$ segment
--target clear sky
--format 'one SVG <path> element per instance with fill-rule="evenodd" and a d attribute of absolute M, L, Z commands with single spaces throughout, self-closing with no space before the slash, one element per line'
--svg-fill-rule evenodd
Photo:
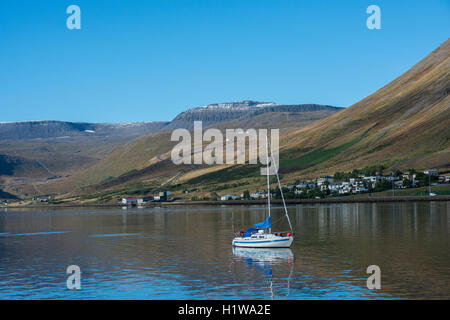
<path fill-rule="evenodd" d="M 407 70 L 448 38 L 450 34 L 450 0 L 436 0 L 305 1 L 297 0 L 131 0 L 43 1 L 0 0 L 0 121 L 49 120 L 100 122 L 117 122 L 170 120 L 185 109 L 212 103 L 249 99 L 287 104 L 310 103 L 349 106 L 372 93 Z M 66 26 L 66 7 L 76 3 L 81 9 L 81 30 L 69 30 Z M 369 30 L 366 26 L 366 7 L 376 3 L 381 9 L 381 30 Z"/>

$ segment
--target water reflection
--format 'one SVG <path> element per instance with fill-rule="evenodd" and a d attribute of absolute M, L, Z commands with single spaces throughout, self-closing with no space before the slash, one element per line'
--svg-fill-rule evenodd
<path fill-rule="evenodd" d="M 412 299 L 429 298 L 450 299 L 450 269 L 449 242 L 450 202 L 376 203 L 292 206 L 288 208 L 296 234 L 292 249 L 276 249 L 232 248 L 233 227 L 236 231 L 263 220 L 267 209 L 262 206 L 178 207 L 171 208 L 15 210 L 0 211 L 0 299 L 18 298 L 111 299 L 289 299 L 408 298 Z M 65 270 L 71 264 L 79 265 L 82 271 L 82 291 L 68 291 L 65 285 L 67 277 Z M 382 273 L 382 290 L 371 291 L 366 288 L 366 267 L 373 264 L 380 266 Z M 284 216 L 283 207 L 275 206 L 272 211 L 277 230 L 288 228 L 287 221 L 277 218 Z"/>
<path fill-rule="evenodd" d="M 254 270 L 263 274 L 266 276 L 265 282 L 267 282 L 270 290 L 270 299 L 285 297 L 289 296 L 290 281 L 294 270 L 294 255 L 290 248 L 244 248 L 236 247 L 232 249 L 235 259 L 235 263 L 240 263 L 245 262 L 250 272 Z M 289 266 L 289 274 L 287 278 L 282 280 L 279 276 L 274 279 L 273 269 L 278 267 L 279 270 L 286 266 Z M 286 288 L 285 292 L 276 292 L 276 289 L 283 285 L 274 286 L 274 281 L 278 280 L 282 281 L 281 282 L 286 282 Z"/>

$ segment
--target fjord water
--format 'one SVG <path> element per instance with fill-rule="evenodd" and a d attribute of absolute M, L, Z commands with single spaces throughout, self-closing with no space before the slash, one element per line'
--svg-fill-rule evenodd
<path fill-rule="evenodd" d="M 450 299 L 450 269 L 449 242 L 450 202 L 405 202 L 401 203 L 385 203 L 296 205 L 288 208 L 296 233 L 296 238 L 291 249 L 233 249 L 231 245 L 233 224 L 237 232 L 265 218 L 266 208 L 257 206 L 229 206 L 109 209 L 61 209 L 41 210 L 37 209 L 7 210 L 0 212 L 0 299 L 372 299 Z M 68 265 L 78 265 L 81 270 L 81 290 L 69 290 L 66 285 Z M 366 270 L 369 265 L 378 265 L 381 270 L 381 290 L 368 290 L 366 283 L 368 276 Z M 282 208 L 275 207 L 272 215 L 273 227 L 279 230 L 287 230 Z"/>

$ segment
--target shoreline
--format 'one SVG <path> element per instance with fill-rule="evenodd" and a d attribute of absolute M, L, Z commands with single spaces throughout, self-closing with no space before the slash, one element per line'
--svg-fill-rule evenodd
<path fill-rule="evenodd" d="M 366 203 L 389 202 L 413 202 L 450 201 L 450 196 L 445 195 L 441 196 L 405 196 L 383 197 L 356 197 L 313 199 L 286 199 L 285 201 L 287 205 L 298 204 L 322 204 L 333 203 L 337 204 L 342 203 Z M 154 207 L 187 206 L 194 206 L 198 205 L 211 206 L 234 205 L 263 205 L 267 204 L 267 200 L 231 200 L 221 201 L 184 201 L 162 202 L 154 202 L 141 204 L 137 207 Z M 10 209 L 39 208 L 72 208 L 86 207 L 101 208 L 136 207 L 119 203 L 115 204 L 41 204 L 31 205 L 9 206 L 1 206 L 0 208 Z M 282 204 L 282 200 L 274 199 L 270 201 L 273 204 Z"/>

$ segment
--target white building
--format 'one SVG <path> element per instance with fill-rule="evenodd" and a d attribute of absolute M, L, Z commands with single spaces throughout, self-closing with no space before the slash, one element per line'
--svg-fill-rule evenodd
<path fill-rule="evenodd" d="M 308 184 L 306 183 L 301 183 L 297 185 L 296 184 L 296 189 L 303 189 L 308 187 Z"/>
<path fill-rule="evenodd" d="M 267 197 L 267 193 L 265 192 L 253 192 L 255 193 L 251 193 L 250 196 L 253 199 L 266 199 Z"/>
<path fill-rule="evenodd" d="M 136 198 L 128 197 L 126 198 L 122 198 L 122 204 L 131 205 L 136 205 L 143 204 L 144 200 L 141 198 Z"/>
<path fill-rule="evenodd" d="M 429 170 L 425 170 L 424 173 L 425 174 L 427 175 L 438 176 L 438 170 L 434 169 L 427 169 Z"/>
<path fill-rule="evenodd" d="M 324 184 L 326 183 L 324 182 L 328 182 L 329 184 L 333 183 L 333 178 L 329 176 L 325 177 L 322 177 L 317 179 L 317 185 L 320 186 Z"/>
<path fill-rule="evenodd" d="M 235 200 L 239 199 L 239 197 L 235 195 L 223 195 L 225 196 L 221 196 L 221 200 L 224 201 L 231 200 Z"/>

